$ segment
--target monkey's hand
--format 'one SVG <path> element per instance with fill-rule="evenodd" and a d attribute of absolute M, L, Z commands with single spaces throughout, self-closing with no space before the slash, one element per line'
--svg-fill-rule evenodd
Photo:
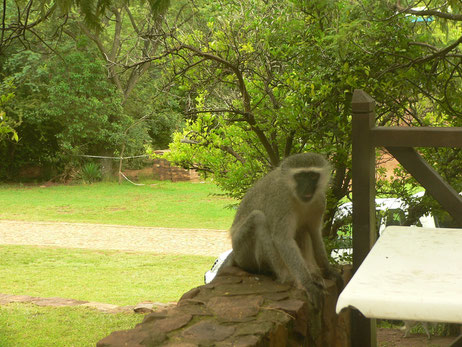
<path fill-rule="evenodd" d="M 344 284 L 343 278 L 339 272 L 333 267 L 330 267 L 324 271 L 323 274 L 326 279 L 328 279 L 333 280 L 336 284 L 337 290 L 339 294 L 343 290 Z"/>

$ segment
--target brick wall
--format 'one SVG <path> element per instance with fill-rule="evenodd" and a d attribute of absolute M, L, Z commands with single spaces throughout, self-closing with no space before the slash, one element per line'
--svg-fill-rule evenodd
<path fill-rule="evenodd" d="M 262 275 L 253 275 L 236 268 L 230 268 L 227 272 L 217 277 L 209 284 L 195 288 L 184 294 L 176 306 L 162 311 L 148 314 L 142 323 L 138 324 L 134 329 L 114 332 L 97 343 L 97 347 L 139 346 L 182 346 L 186 347 L 201 346 L 220 346 L 261 347 L 265 346 L 284 347 L 294 346 L 335 347 L 350 347 L 350 335 L 349 310 L 343 311 L 339 316 L 335 312 L 335 308 L 338 292 L 334 282 L 326 280 L 326 291 L 322 310 L 315 310 L 304 290 L 277 283 Z M 350 277 L 351 269 L 343 273 L 346 283 Z"/>
<path fill-rule="evenodd" d="M 158 158 L 154 160 L 153 167 L 153 173 L 156 179 L 163 180 L 171 180 L 172 182 L 185 181 L 195 181 L 199 180 L 199 174 L 194 170 L 187 170 L 179 167 L 173 166 L 165 159 Z"/>

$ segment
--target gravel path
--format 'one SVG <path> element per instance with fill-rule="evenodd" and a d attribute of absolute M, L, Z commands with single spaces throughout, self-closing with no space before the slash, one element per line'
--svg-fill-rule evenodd
<path fill-rule="evenodd" d="M 216 256 L 232 247 L 227 232 L 223 230 L 189 229 L 178 229 L 95 224 L 52 222 L 33 222 L 0 220 L 0 244 L 29 245 L 108 250 L 116 250 L 173 254 Z"/>

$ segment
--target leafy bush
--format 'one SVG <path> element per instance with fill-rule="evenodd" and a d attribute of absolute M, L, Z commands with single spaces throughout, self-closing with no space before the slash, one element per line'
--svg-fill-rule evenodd
<path fill-rule="evenodd" d="M 92 162 L 90 162 L 86 164 L 80 169 L 79 175 L 78 175 L 80 180 L 81 180 L 85 183 L 93 183 L 99 181 L 101 181 L 102 177 L 100 165 L 97 164 Z"/>

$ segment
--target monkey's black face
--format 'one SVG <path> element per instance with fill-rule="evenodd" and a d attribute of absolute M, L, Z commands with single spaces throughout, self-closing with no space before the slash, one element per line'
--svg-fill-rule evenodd
<path fill-rule="evenodd" d="M 302 171 L 294 174 L 294 178 L 296 183 L 296 193 L 299 199 L 304 202 L 309 202 L 313 197 L 316 191 L 317 186 L 320 176 L 319 172 L 307 171 Z"/>

